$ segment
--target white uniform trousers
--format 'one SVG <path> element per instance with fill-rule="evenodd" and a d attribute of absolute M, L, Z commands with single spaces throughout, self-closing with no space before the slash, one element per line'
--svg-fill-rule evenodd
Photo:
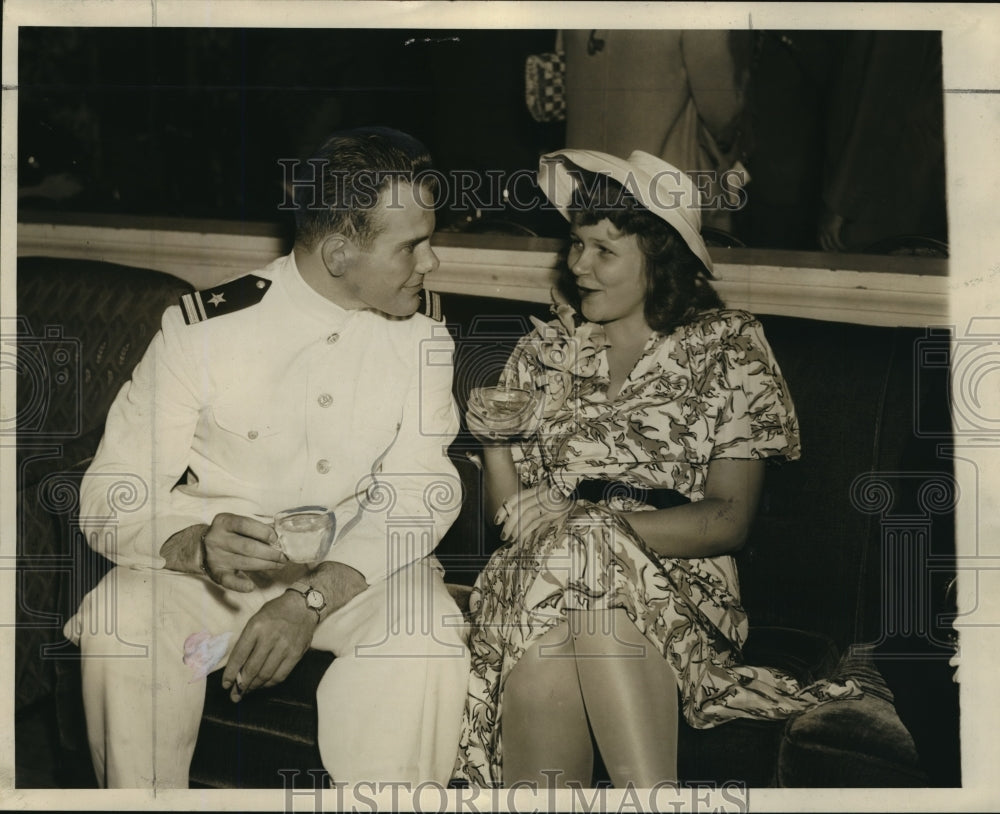
<path fill-rule="evenodd" d="M 335 782 L 448 782 L 453 768 L 468 683 L 468 654 L 464 645 L 462 616 L 448 593 L 435 560 L 423 560 L 370 587 L 317 626 L 311 647 L 332 652 L 336 657 L 317 688 L 319 747 L 324 767 Z M 226 659 L 250 616 L 302 574 L 293 566 L 249 595 L 224 590 L 203 577 L 162 570 L 113 569 L 85 599 L 66 632 L 81 644 L 84 701 L 89 742 L 99 784 L 116 788 L 186 788 L 204 704 L 206 678 L 192 680 L 192 668 L 183 662 L 185 638 L 204 629 L 213 635 L 233 631 Z"/>

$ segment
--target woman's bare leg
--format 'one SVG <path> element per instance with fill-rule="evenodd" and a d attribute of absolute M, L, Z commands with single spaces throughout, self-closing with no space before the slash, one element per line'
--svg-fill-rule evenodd
<path fill-rule="evenodd" d="M 509 675 L 504 689 L 501 719 L 503 782 L 508 787 L 516 782 L 536 783 L 538 787 L 565 786 L 569 780 L 588 787 L 592 784 L 593 749 L 579 682 L 572 640 L 564 621 L 545 634 L 522 656 Z"/>
<path fill-rule="evenodd" d="M 606 611 L 575 611 L 570 613 L 577 669 L 585 707 L 597 744 L 614 786 L 620 789 L 628 783 L 641 788 L 650 788 L 661 781 L 677 780 L 677 750 L 678 704 L 676 680 L 666 661 L 639 631 L 622 609 Z"/>

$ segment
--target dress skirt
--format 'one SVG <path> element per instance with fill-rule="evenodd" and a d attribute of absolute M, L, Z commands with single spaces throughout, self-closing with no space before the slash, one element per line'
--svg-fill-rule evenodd
<path fill-rule="evenodd" d="M 503 691 L 508 677 L 528 648 L 574 610 L 621 609 L 669 664 L 676 677 L 682 711 L 689 725 L 706 729 L 735 718 L 780 719 L 834 698 L 861 695 L 857 684 L 822 681 L 801 688 L 794 678 L 778 670 L 741 664 L 740 653 L 748 632 L 747 617 L 740 603 L 733 557 L 664 558 L 651 551 L 626 522 L 602 505 L 583 501 L 561 527 L 552 528 L 529 544 L 511 543 L 496 551 L 476 582 L 471 598 L 471 679 L 456 773 L 473 785 L 494 786 L 502 784 L 501 724 Z"/>

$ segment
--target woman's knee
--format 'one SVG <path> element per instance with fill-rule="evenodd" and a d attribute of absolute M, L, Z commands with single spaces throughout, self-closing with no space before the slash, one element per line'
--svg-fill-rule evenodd
<path fill-rule="evenodd" d="M 504 704 L 512 702 L 523 710 L 544 711 L 560 699 L 568 695 L 567 688 L 577 684 L 576 663 L 573 642 L 564 621 L 548 631 L 529 647 L 513 667 L 507 678 L 504 689 Z"/>
<path fill-rule="evenodd" d="M 572 611 L 569 615 L 570 626 L 576 650 L 579 654 L 587 656 L 618 656 L 626 658 L 660 658 L 659 652 L 637 627 L 635 623 L 622 608 L 587 611 Z"/>
<path fill-rule="evenodd" d="M 579 672 L 583 693 L 589 708 L 596 703 L 610 704 L 613 709 L 650 704 L 649 713 L 662 708 L 668 712 L 676 709 L 676 677 L 668 661 L 654 644 L 648 640 L 623 611 L 617 609 L 602 620 L 592 620 L 594 625 L 581 624 L 574 630 L 574 646 L 580 655 Z M 603 633 L 593 634 L 593 629 L 600 629 Z"/>

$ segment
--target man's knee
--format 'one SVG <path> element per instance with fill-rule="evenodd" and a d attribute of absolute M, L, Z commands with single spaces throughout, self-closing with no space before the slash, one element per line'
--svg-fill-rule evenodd
<path fill-rule="evenodd" d="M 152 628 L 151 573 L 117 567 L 107 573 L 98 585 L 85 596 L 75 616 L 66 626 L 66 634 L 70 639 L 78 641 L 85 654 L 89 651 L 112 649 L 132 650 L 147 649 Z"/>
<path fill-rule="evenodd" d="M 371 611 L 365 631 L 359 638 L 352 654 L 358 657 L 371 657 L 399 655 L 434 658 L 462 658 L 466 651 L 465 640 L 466 625 L 464 617 L 438 576 L 434 576 L 414 591 L 412 582 L 388 582 L 382 587 L 380 600 L 372 603 Z"/>
<path fill-rule="evenodd" d="M 85 597 L 76 616 L 67 626 L 67 635 L 78 640 L 84 652 L 119 652 L 123 655 L 134 655 L 140 650 L 147 651 L 154 641 L 182 647 L 184 638 L 198 631 L 198 609 L 204 607 L 205 589 L 200 579 L 172 573 L 116 567 L 105 576 L 99 585 Z"/>

